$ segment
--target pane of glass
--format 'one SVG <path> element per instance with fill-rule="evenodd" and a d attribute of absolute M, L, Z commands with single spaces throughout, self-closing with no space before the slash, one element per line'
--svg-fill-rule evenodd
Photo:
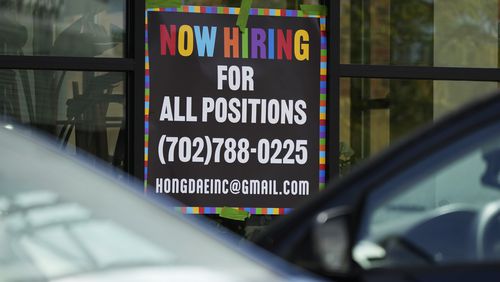
<path fill-rule="evenodd" d="M 418 128 L 428 124 L 447 113 L 473 100 L 490 93 L 498 88 L 498 82 L 444 81 L 419 80 L 375 79 L 352 78 L 341 78 L 340 111 L 340 136 L 341 150 L 340 155 L 341 171 L 344 175 L 349 171 L 350 167 L 373 155 L 403 137 L 413 132 Z"/>
<path fill-rule="evenodd" d="M 320 0 L 269 0 L 265 1 L 252 1 L 252 7 L 257 8 L 263 8 L 286 9 L 299 9 L 299 4 L 319 4 Z M 218 6 L 237 7 L 241 6 L 241 0 L 185 0 L 181 2 L 184 5 L 207 6 Z M 148 8 L 165 7 L 165 4 L 169 2 L 168 0 L 146 0 L 146 4 Z"/>
<path fill-rule="evenodd" d="M 114 72 L 109 73 L 36 70 L 0 70 L 0 119 L 14 122 L 39 129 L 57 137 L 58 142 L 65 147 L 69 153 L 76 154 L 80 150 L 88 152 L 119 167 L 124 168 L 125 152 L 125 86 L 124 88 L 125 74 Z"/>
<path fill-rule="evenodd" d="M 341 0 L 341 62 L 345 64 L 413 65 L 426 66 L 473 67 L 494 68 L 499 67 L 499 29 L 498 24 L 499 18 L 500 0 L 379 0 L 375 1 L 363 0 Z"/>
<path fill-rule="evenodd" d="M 36 0 L 32 1 L 2 0 L 0 4 L 0 55 L 32 55 L 86 57 L 124 57 L 125 13 L 125 0 Z"/>
<path fill-rule="evenodd" d="M 424 160 L 403 171 L 395 177 L 386 181 L 369 195 L 363 225 L 358 244 L 354 249 L 354 255 L 364 268 L 411 266 L 472 262 L 497 261 L 500 257 L 499 239 L 500 229 L 500 185 L 498 177 L 499 168 L 500 140 L 498 135 L 499 125 L 496 124 L 451 141 L 439 151 L 428 154 Z M 370 252 L 368 246 L 374 249 L 382 250 L 382 252 Z"/>
<path fill-rule="evenodd" d="M 216 238 L 206 228 L 187 222 L 172 209 L 159 209 L 157 205 L 131 193 L 130 189 L 142 190 L 141 187 L 127 187 L 122 183 L 101 175 L 35 142 L 20 137 L 1 126 L 0 131 L 0 221 L 0 270 L 2 282 L 95 281 L 217 281 L 285 281 L 286 275 L 234 248 L 227 240 Z M 170 206 L 177 205 L 164 198 L 163 204 Z"/>

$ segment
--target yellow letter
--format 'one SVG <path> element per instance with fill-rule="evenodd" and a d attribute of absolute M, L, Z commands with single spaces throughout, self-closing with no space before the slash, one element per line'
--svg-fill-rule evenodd
<path fill-rule="evenodd" d="M 299 30 L 295 33 L 294 40 L 294 53 L 295 57 L 298 61 L 309 60 L 309 35 L 307 31 L 303 30 Z"/>
<path fill-rule="evenodd" d="M 190 56 L 193 52 L 193 48 L 194 44 L 193 39 L 193 30 L 191 26 L 187 25 L 181 25 L 179 29 L 178 34 L 179 38 L 178 39 L 178 45 L 179 53 L 180 55 L 185 57 Z"/>

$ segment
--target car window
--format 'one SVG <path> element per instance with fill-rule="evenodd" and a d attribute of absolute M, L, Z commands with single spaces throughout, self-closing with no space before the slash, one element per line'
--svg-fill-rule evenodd
<path fill-rule="evenodd" d="M 125 184 L 104 176 L 62 155 L 46 145 L 41 146 L 36 143 L 11 133 L 0 125 L 0 281 L 145 281 L 186 281 L 186 276 L 191 281 L 280 281 L 283 274 L 280 269 L 272 269 L 242 253 L 221 240 L 162 208 L 129 191 Z"/>
<path fill-rule="evenodd" d="M 2 251 L 0 263 L 0 271 L 6 280 L 36 280 L 40 277 L 61 277 L 83 273 L 90 271 L 119 269 L 129 267 L 154 266 L 165 266 L 177 263 L 178 256 L 166 249 L 152 243 L 147 239 L 136 234 L 129 228 L 125 228 L 108 218 L 95 215 L 92 211 L 77 203 L 62 199 L 55 193 L 48 191 L 27 190 L 23 189 L 24 191 L 0 198 L 2 214 L 3 243 L 0 248 Z M 28 269 L 31 271 L 19 271 L 19 269 Z"/>
<path fill-rule="evenodd" d="M 397 172 L 396 176 L 385 181 L 380 187 L 376 187 L 367 197 L 360 234 L 353 250 L 353 258 L 363 267 L 368 268 L 431 265 L 443 265 L 457 263 L 500 260 L 500 139 L 498 126 L 492 126 L 469 135 L 459 140 L 451 140 L 443 147 L 425 156 L 414 164 Z"/>

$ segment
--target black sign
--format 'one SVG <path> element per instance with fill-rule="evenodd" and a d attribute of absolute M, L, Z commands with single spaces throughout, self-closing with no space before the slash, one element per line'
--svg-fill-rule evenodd
<path fill-rule="evenodd" d="M 242 33 L 235 25 L 238 16 L 225 14 L 159 12 L 149 11 L 148 15 L 149 95 L 147 126 L 147 180 L 154 192 L 172 196 L 189 207 L 294 208 L 308 197 L 318 193 L 320 182 L 320 62 L 321 41 L 320 24 L 318 18 L 265 16 L 250 16 L 246 30 Z"/>

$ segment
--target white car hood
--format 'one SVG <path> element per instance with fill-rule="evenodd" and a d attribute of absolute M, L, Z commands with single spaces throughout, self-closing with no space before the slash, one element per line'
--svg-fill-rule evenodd
<path fill-rule="evenodd" d="M 191 266 L 174 266 L 170 267 L 145 267 L 128 269 L 114 270 L 76 275 L 54 280 L 51 282 L 130 282 L 134 281 L 149 282 L 163 282 L 167 281 L 172 282 L 194 282 L 203 281 L 234 282 L 255 281 L 253 280 L 243 280 L 242 278 L 231 276 L 227 274 L 201 267 Z"/>

